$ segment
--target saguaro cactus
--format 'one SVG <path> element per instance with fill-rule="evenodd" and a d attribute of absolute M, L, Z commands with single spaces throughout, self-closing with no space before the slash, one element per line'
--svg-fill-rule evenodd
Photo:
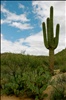
<path fill-rule="evenodd" d="M 56 35 L 54 38 L 54 33 L 53 20 L 53 6 L 51 6 L 50 9 L 50 18 L 47 18 L 47 30 L 46 27 L 45 22 L 42 23 L 43 32 L 44 42 L 46 48 L 49 49 L 49 64 L 50 70 L 53 75 L 54 72 L 54 49 L 56 49 L 58 45 L 59 37 L 59 30 L 60 26 L 58 23 L 56 26 Z"/>

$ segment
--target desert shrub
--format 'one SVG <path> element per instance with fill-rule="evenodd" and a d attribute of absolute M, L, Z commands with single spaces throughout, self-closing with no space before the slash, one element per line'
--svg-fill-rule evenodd
<path fill-rule="evenodd" d="M 42 92 L 44 91 L 48 84 L 48 79 L 49 81 L 50 75 L 49 70 L 47 66 L 48 66 L 46 60 L 47 58 L 44 59 L 44 57 L 31 56 L 27 55 L 14 54 L 8 53 L 10 54 L 6 53 L 8 54 L 3 54 L 1 58 L 2 58 L 1 61 L 1 89 L 3 94 L 8 94 L 6 95 L 15 94 L 17 96 L 24 95 L 26 92 L 26 95 L 34 98 L 37 100 L 37 99 L 42 100 L 40 99 L 44 97 L 43 96 Z"/>
<path fill-rule="evenodd" d="M 53 95 L 51 99 L 52 100 L 66 100 L 66 97 L 64 97 L 64 88 L 59 87 L 55 87 L 59 89 L 58 90 L 54 89 Z"/>
<path fill-rule="evenodd" d="M 20 95 L 20 91 L 21 93 L 24 88 L 24 84 L 22 79 L 22 75 L 16 72 L 15 75 L 7 76 L 9 75 L 4 76 L 4 80 L 5 79 L 4 81 L 2 77 L 2 83 L 1 81 L 2 85 L 1 83 L 2 91 L 2 93 L 5 94 L 9 95 L 12 94 L 16 94 L 14 95 L 19 96 Z M 7 78 L 7 79 L 6 80 L 6 78 Z"/>
<path fill-rule="evenodd" d="M 61 67 L 60 65 L 60 71 L 62 72 L 66 72 L 66 66 L 62 65 Z"/>
<path fill-rule="evenodd" d="M 32 97 L 36 100 L 41 100 L 45 97 L 43 96 L 47 96 L 47 94 L 43 95 L 43 92 L 46 88 L 48 84 L 48 80 L 50 79 L 50 73 L 47 71 L 43 69 L 45 68 L 40 67 L 39 66 L 36 70 L 32 71 L 29 73 L 27 72 L 23 73 L 23 80 L 25 84 L 26 88 L 25 90 L 26 94 L 30 97 Z"/>
<path fill-rule="evenodd" d="M 22 67 L 18 67 L 17 71 L 16 69 L 14 75 L 13 73 L 13 69 L 11 73 L 12 74 L 7 73 L 7 70 L 5 75 L 2 74 L 2 86 L 1 84 L 2 88 L 2 92 L 3 94 L 7 94 L 8 95 L 13 94 L 17 96 L 21 96 L 25 94 L 26 92 L 26 95 L 35 99 L 36 100 L 43 100 L 41 99 L 45 96 L 47 96 L 42 94 L 43 92 L 46 88 L 48 84 L 48 80 L 50 79 L 50 74 L 48 70 L 48 68 L 44 67 L 46 68 L 39 66 L 34 70 L 30 68 L 28 67 L 30 66 L 26 67 L 21 73 L 21 69 L 20 68 Z"/>
<path fill-rule="evenodd" d="M 56 81 L 52 80 L 54 81 L 51 83 L 54 89 L 53 94 L 52 92 L 51 100 L 66 100 L 66 92 L 65 94 L 66 88 L 66 76 L 64 75 L 63 74 L 60 78 L 60 75 Z"/>

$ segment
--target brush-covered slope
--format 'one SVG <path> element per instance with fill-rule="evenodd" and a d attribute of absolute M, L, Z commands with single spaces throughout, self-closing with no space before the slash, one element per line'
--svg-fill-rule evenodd
<path fill-rule="evenodd" d="M 63 50 L 55 55 L 55 67 L 58 68 L 62 69 L 66 71 L 66 49 L 63 49 Z"/>
<path fill-rule="evenodd" d="M 1 55 L 1 84 L 0 86 L 2 91 L 1 94 L 14 95 L 18 96 L 22 95 L 21 96 L 26 94 L 26 95 L 35 99 L 36 97 L 40 98 L 38 99 L 41 100 L 43 91 L 45 90 L 48 85 L 49 79 L 50 81 L 51 76 L 49 68 L 49 57 L 45 56 L 33 56 L 18 54 L 8 53 L 4 53 L 2 54 Z M 61 70 L 61 71 L 65 72 L 66 70 L 66 49 L 64 50 L 59 53 L 55 55 L 55 68 L 60 68 Z"/>
<path fill-rule="evenodd" d="M 30 66 L 35 68 L 39 66 L 49 66 L 49 57 L 47 56 L 33 56 L 18 54 L 8 53 L 5 53 L 1 54 L 1 66 L 24 66 L 25 67 Z M 55 68 L 64 67 L 66 67 L 66 49 L 63 50 L 55 55 Z"/>
<path fill-rule="evenodd" d="M 29 66 L 30 67 L 35 68 L 39 66 L 48 66 L 48 57 L 46 56 L 34 56 L 26 55 L 18 54 L 8 53 L 5 53 L 1 54 L 1 66 L 18 66 L 25 67 Z"/>

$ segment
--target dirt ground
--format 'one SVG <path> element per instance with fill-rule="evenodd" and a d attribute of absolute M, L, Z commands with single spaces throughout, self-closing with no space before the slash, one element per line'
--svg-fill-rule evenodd
<path fill-rule="evenodd" d="M 29 98 L 21 98 L 13 96 L 1 96 L 1 100 L 33 100 Z"/>

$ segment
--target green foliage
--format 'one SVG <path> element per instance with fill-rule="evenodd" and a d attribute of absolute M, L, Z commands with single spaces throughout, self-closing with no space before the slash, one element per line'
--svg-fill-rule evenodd
<path fill-rule="evenodd" d="M 31 56 L 27 55 L 26 57 L 26 55 L 14 54 L 8 53 L 10 54 L 6 53 L 8 54 L 2 54 L 1 57 L 2 58 L 1 61 L 1 82 L 2 94 L 6 94 L 8 95 L 15 94 L 17 96 L 21 96 L 26 94 L 26 95 L 31 97 L 35 99 L 35 100 L 39 100 L 40 98 L 40 100 L 44 97 L 42 96 L 47 96 L 42 94 L 43 92 L 46 88 L 48 84 L 48 81 L 50 77 L 49 68 L 47 66 L 47 56 L 44 60 L 44 57 Z"/>
<path fill-rule="evenodd" d="M 62 72 L 66 72 L 66 66 L 62 66 L 64 65 L 60 66 L 60 71 Z"/>
<path fill-rule="evenodd" d="M 66 100 L 66 92 L 65 94 L 66 88 L 66 76 L 64 75 L 61 76 L 60 75 L 56 81 L 53 80 L 52 85 L 54 88 L 54 90 L 51 97 L 51 100 Z"/>
<path fill-rule="evenodd" d="M 64 89 L 62 89 L 60 87 L 58 87 L 58 91 L 57 90 L 54 90 L 54 92 L 53 92 L 53 96 L 51 100 L 66 100 L 66 97 L 64 97 Z M 59 91 L 59 92 L 58 92 Z"/>
<path fill-rule="evenodd" d="M 48 96 L 45 94 L 46 95 L 42 95 L 43 92 L 46 88 L 48 84 L 48 82 L 50 78 L 49 68 L 47 67 L 48 65 L 48 57 L 46 56 L 33 56 L 25 55 L 17 54 L 7 53 L 3 53 L 5 54 L 1 54 L 1 87 L 0 85 L 1 89 L 1 93 L 3 94 L 12 95 L 10 94 L 15 94 L 17 96 L 21 96 L 25 94 L 28 96 L 29 96 L 35 99 L 36 100 L 40 99 L 38 100 L 41 100 L 44 96 Z M 56 66 L 60 68 L 61 68 L 62 65 L 66 67 L 66 55 L 65 57 L 66 53 L 66 49 L 64 50 L 58 54 L 55 55 L 55 63 L 56 61 L 55 66 Z"/>
<path fill-rule="evenodd" d="M 56 54 L 55 57 L 55 69 L 58 69 L 56 68 L 60 69 L 61 72 L 66 72 L 66 49 L 63 50 L 63 51 Z"/>
<path fill-rule="evenodd" d="M 48 80 L 50 79 L 50 73 L 48 71 L 41 67 L 39 67 L 33 71 L 29 72 L 31 73 L 25 72 L 27 73 L 23 73 L 23 79 L 26 86 L 26 91 L 27 95 L 32 97 L 36 100 L 42 100 L 44 97 L 45 96 L 47 95 L 43 95 L 43 92 L 46 88 L 48 84 Z M 28 91 L 29 91 L 29 92 L 28 93 Z"/>
<path fill-rule="evenodd" d="M 15 74 L 9 75 L 8 74 L 4 76 L 2 76 L 2 82 L 1 80 L 2 85 L 1 85 L 3 93 L 2 91 L 2 93 L 9 95 L 11 94 L 15 94 L 17 96 L 24 95 L 26 93 L 27 96 L 32 97 L 35 99 L 38 98 L 38 99 L 39 100 L 39 99 L 42 100 L 42 98 L 46 95 L 43 95 L 43 92 L 46 88 L 48 84 L 48 80 L 50 79 L 50 74 L 47 68 L 46 69 L 43 67 L 39 67 L 34 70 L 30 69 L 32 68 L 27 68 L 23 71 L 20 73 L 20 70 L 17 69 L 15 72 Z"/>

